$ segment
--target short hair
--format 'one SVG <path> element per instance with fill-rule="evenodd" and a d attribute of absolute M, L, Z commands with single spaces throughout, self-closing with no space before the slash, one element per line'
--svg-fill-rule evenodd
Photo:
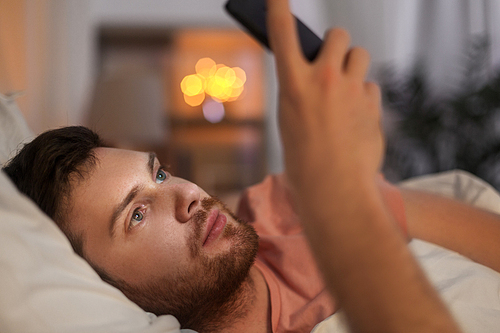
<path fill-rule="evenodd" d="M 27 144 L 2 168 L 20 191 L 32 199 L 48 216 L 52 218 L 69 239 L 76 253 L 83 257 L 83 250 L 82 237 L 71 232 L 65 218 L 67 213 L 72 186 L 74 181 L 83 180 L 87 173 L 91 171 L 96 162 L 94 151 L 95 148 L 107 146 L 97 133 L 85 127 L 79 126 L 70 126 L 44 132 Z"/>

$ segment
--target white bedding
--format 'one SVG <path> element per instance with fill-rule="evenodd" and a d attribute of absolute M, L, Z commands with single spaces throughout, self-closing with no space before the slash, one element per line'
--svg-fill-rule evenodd
<path fill-rule="evenodd" d="M 172 316 L 156 317 L 145 312 L 129 300 L 117 289 L 103 282 L 90 266 L 74 253 L 67 239 L 51 220 L 39 210 L 33 202 L 20 194 L 5 174 L 0 171 L 0 332 L 39 333 L 75 332 L 84 333 L 111 333 L 115 332 L 128 333 L 181 333 L 178 321 Z M 0 95 L 0 166 L 22 141 L 32 136 L 12 98 Z M 187 333 L 191 330 L 181 330 Z"/>
<path fill-rule="evenodd" d="M 15 96 L 5 96 L 0 93 L 0 166 L 4 164 L 15 152 L 22 142 L 26 142 L 34 136 L 25 121 L 15 102 Z"/>
<path fill-rule="evenodd" d="M 500 273 L 476 263 L 454 252 L 421 240 L 411 240 L 410 248 L 446 304 L 465 333 L 495 333 L 500 332 Z M 436 175 L 421 177 L 402 183 L 404 187 L 426 190 L 460 200 L 500 214 L 500 196 L 491 186 L 474 176 L 463 171 L 456 170 Z M 338 333 L 349 332 L 341 313 L 336 313 L 316 326 L 313 332 L 318 333 L 334 332 Z"/>
<path fill-rule="evenodd" d="M 2 171 L 0 181 L 0 332 L 147 332 L 180 333 L 179 324 L 173 316 L 156 317 L 148 314 L 131 302 L 118 290 L 102 281 L 86 262 L 74 254 L 68 241 L 51 220 L 47 217 L 29 200 L 21 195 Z M 455 253 L 415 239 L 410 246 L 432 281 L 466 332 L 500 332 L 500 274 L 473 262 Z M 465 172 L 455 171 L 438 175 L 416 179 L 406 182 L 404 186 L 420 188 L 440 193 L 500 213 L 500 195 L 488 185 Z M 13 100 L 0 95 L 0 166 L 20 143 L 32 136 Z M 341 313 L 337 313 L 316 326 L 314 333 L 347 332 Z"/>

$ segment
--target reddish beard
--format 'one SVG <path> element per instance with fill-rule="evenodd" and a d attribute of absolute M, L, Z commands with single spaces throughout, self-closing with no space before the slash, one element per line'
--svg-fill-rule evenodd
<path fill-rule="evenodd" d="M 117 287 L 130 299 L 147 311 L 159 315 L 170 314 L 175 316 L 179 321 L 182 328 L 189 328 L 201 332 L 215 332 L 220 330 L 221 325 L 244 315 L 246 304 L 250 301 L 244 297 L 254 288 L 249 276 L 249 271 L 254 262 L 258 248 L 258 237 L 253 227 L 247 223 L 239 220 L 225 205 L 216 198 L 210 197 L 202 200 L 202 208 L 193 215 L 193 230 L 188 240 L 191 258 L 196 265 L 188 272 L 178 272 L 174 278 L 167 277 L 146 284 L 133 286 L 122 280 L 111 279 L 109 282 Z M 232 243 L 230 251 L 213 257 L 205 256 L 202 250 L 202 243 L 203 231 L 207 221 L 208 214 L 213 207 L 217 207 L 225 214 L 229 215 L 236 223 L 227 223 L 220 238 L 230 239 Z"/>
<path fill-rule="evenodd" d="M 216 197 L 209 197 L 203 199 L 201 202 L 201 208 L 193 216 L 193 232 L 189 239 L 190 254 L 192 259 L 193 259 L 201 254 L 203 232 L 207 223 L 207 219 L 211 209 L 215 207 L 220 208 L 222 213 L 230 216 L 239 226 L 248 224 L 240 220 Z M 229 238 L 237 234 L 237 227 L 230 223 L 228 223 L 220 236 L 222 238 Z"/>

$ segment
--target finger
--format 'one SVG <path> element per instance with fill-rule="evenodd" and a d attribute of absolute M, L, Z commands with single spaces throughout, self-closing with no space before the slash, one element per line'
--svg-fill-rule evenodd
<path fill-rule="evenodd" d="M 278 73 L 278 75 L 283 75 L 296 68 L 300 61 L 304 61 L 303 58 L 298 38 L 296 23 L 294 18 L 290 11 L 288 0 L 267 0 L 267 26 L 270 46 L 275 55 Z"/>
<path fill-rule="evenodd" d="M 349 34 L 346 30 L 339 28 L 335 28 L 327 31 L 318 60 L 319 61 L 326 61 L 333 65 L 335 69 L 342 70 L 343 68 L 346 54 L 350 44 L 350 38 Z"/>
<path fill-rule="evenodd" d="M 347 75 L 354 76 L 363 79 L 366 77 L 369 68 L 370 62 L 370 56 L 368 52 L 364 49 L 359 47 L 355 47 L 348 51 L 346 58 L 345 65 L 345 71 Z"/>
<path fill-rule="evenodd" d="M 370 82 L 365 82 L 365 88 L 367 93 L 370 97 L 373 104 L 373 106 L 376 106 L 379 110 L 381 105 L 382 99 L 381 90 L 379 85 L 373 82 L 368 81 Z"/>
<path fill-rule="evenodd" d="M 365 81 L 365 88 L 369 96 L 372 96 L 374 99 L 375 97 L 377 101 L 381 101 L 381 91 L 380 86 L 376 83 L 371 81 L 367 81 L 366 83 Z"/>

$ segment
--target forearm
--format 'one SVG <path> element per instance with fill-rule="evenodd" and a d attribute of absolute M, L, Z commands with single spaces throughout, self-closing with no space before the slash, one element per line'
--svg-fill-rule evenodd
<path fill-rule="evenodd" d="M 284 152 L 286 173 L 292 194 L 305 230 L 328 287 L 340 302 L 348 317 L 349 323 L 355 332 L 458 332 L 452 318 L 408 251 L 405 242 L 386 209 L 376 184 L 377 173 L 383 157 L 383 137 L 380 126 L 380 91 L 378 86 L 365 80 L 369 65 L 369 54 L 361 48 L 349 48 L 349 35 L 341 29 L 330 30 L 325 37 L 320 53 L 313 63 L 308 63 L 301 53 L 295 22 L 290 12 L 287 0 L 267 0 L 267 6 L 269 39 L 271 48 L 275 54 L 280 90 L 280 104 L 279 121 Z"/>
<path fill-rule="evenodd" d="M 409 238 L 416 238 L 431 242 L 457 252 L 475 261 L 500 272 L 500 258 L 498 254 L 500 249 L 500 216 L 454 200 L 437 195 L 421 191 L 406 189 L 402 188 L 401 192 L 403 197 L 407 219 L 408 232 Z"/>
<path fill-rule="evenodd" d="M 314 205 L 307 201 L 305 205 L 299 204 L 301 217 L 304 222 L 304 228 L 329 288 L 344 309 L 354 332 L 454 332 L 458 331 L 449 314 L 406 247 L 405 241 L 390 218 L 376 187 L 365 184 L 341 189 L 332 201 L 335 205 L 326 206 Z"/>

